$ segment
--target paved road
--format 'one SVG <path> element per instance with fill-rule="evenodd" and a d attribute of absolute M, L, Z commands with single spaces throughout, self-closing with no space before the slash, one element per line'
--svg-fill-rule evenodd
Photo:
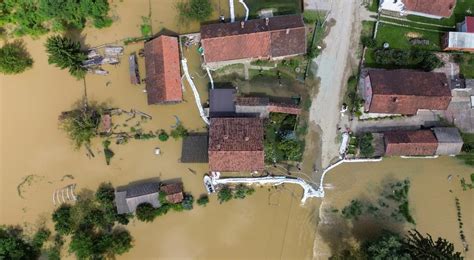
<path fill-rule="evenodd" d="M 336 22 L 325 39 L 324 42 L 326 46 L 322 53 L 314 61 L 313 69 L 316 69 L 316 76 L 320 78 L 319 92 L 313 100 L 310 112 L 310 121 L 319 126 L 321 139 L 321 165 L 323 168 L 328 166 L 332 159 L 338 157 L 339 145 L 337 139 L 338 133 L 337 128 L 340 123 L 340 110 L 344 86 L 349 76 L 350 65 L 354 66 L 357 64 L 350 64 L 348 58 L 352 55 L 354 51 L 351 47 L 351 43 L 357 42 L 353 40 L 359 38 L 361 21 L 359 17 L 360 5 L 360 1 L 352 0 L 333 0 L 329 20 L 334 19 Z M 340 126 L 343 127 L 344 123 Z"/>

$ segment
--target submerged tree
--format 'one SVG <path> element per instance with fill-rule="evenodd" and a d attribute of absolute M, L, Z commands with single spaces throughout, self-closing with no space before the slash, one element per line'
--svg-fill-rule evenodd
<path fill-rule="evenodd" d="M 74 144 L 77 149 L 81 148 L 84 145 L 89 145 L 92 138 L 96 137 L 98 133 L 98 129 L 101 119 L 101 115 L 104 108 L 101 106 L 93 104 L 85 106 L 77 106 L 74 110 L 63 112 L 60 118 L 60 126 L 67 134 Z"/>
<path fill-rule="evenodd" d="M 0 230 L 0 259 L 37 259 L 40 255 L 43 244 L 46 241 L 50 234 L 49 230 L 41 229 L 31 238 L 30 238 L 23 233 L 23 230 L 17 227 L 10 226 L 6 227 L 1 225 Z"/>
<path fill-rule="evenodd" d="M 188 0 L 190 1 L 181 2 L 177 4 L 177 8 L 181 17 L 181 18 L 189 20 L 204 21 L 208 18 L 209 18 L 213 11 L 213 8 L 211 3 L 210 0 Z"/>
<path fill-rule="evenodd" d="M 11 43 L 7 43 L 2 47 L 0 49 L 0 73 L 9 74 L 16 74 L 21 73 L 28 69 L 32 67 L 33 61 L 29 54 L 26 50 L 22 41 L 15 41 Z"/>
<path fill-rule="evenodd" d="M 48 56 L 48 63 L 53 64 L 62 69 L 68 69 L 71 75 L 72 75 L 78 79 L 84 78 L 86 73 L 86 69 L 82 66 L 82 62 L 88 57 L 86 55 L 81 49 L 80 43 L 72 40 L 68 38 L 60 36 L 52 36 L 47 39 L 47 41 L 45 45 L 47 50 Z"/>
<path fill-rule="evenodd" d="M 459 259 L 463 259 L 460 252 L 455 252 L 454 245 L 445 239 L 439 237 L 435 242 L 428 233 L 426 238 L 416 230 L 411 230 L 413 231 L 409 231 L 406 239 L 405 246 L 409 252 L 413 259 L 452 259 L 454 260 Z"/>

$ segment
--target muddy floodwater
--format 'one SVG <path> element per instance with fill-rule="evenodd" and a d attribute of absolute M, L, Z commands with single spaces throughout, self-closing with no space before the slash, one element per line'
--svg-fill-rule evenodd
<path fill-rule="evenodd" d="M 106 77 L 87 75 L 85 82 L 75 80 L 68 73 L 48 64 L 44 46 L 46 37 L 34 40 L 25 37 L 26 46 L 35 62 L 33 68 L 17 76 L 0 76 L 0 224 L 26 224 L 30 226 L 45 222 L 50 226 L 50 216 L 55 207 L 52 200 L 54 191 L 74 183 L 78 189 L 96 189 L 101 182 L 110 181 L 116 186 L 147 178 L 182 179 L 185 189 L 196 197 L 205 192 L 201 176 L 207 171 L 207 164 L 180 164 L 181 140 L 131 140 L 125 145 L 110 145 L 115 154 L 110 165 L 106 165 L 99 139 L 93 143 L 94 158 L 87 157 L 84 150 L 74 150 L 72 144 L 58 126 L 58 115 L 82 98 L 85 90 L 90 101 L 105 102 L 113 107 L 139 110 L 151 115 L 154 119 L 142 124 L 143 129 L 150 130 L 164 129 L 169 132 L 176 123 L 177 118 L 191 131 L 205 131 L 205 125 L 199 116 L 191 90 L 185 82 L 184 102 L 176 105 L 147 106 L 144 86 L 130 85 L 129 80 L 127 56 L 143 47 L 142 43 L 127 45 L 120 65 L 103 67 L 111 73 Z M 329 174 L 326 180 L 329 187 L 325 200 L 314 199 L 300 206 L 301 191 L 299 187 L 256 188 L 257 192 L 245 200 L 236 200 L 220 205 L 214 196 L 206 207 L 195 206 L 194 210 L 181 213 L 172 212 L 156 219 L 153 223 L 131 222 L 127 227 L 134 238 L 134 248 L 119 259 L 191 258 L 210 259 L 309 259 L 313 257 L 324 259 L 330 254 L 329 242 L 338 236 L 322 237 L 316 233 L 322 228 L 319 220 L 324 217 L 324 208 L 330 205 L 341 208 L 353 198 L 378 187 L 384 178 L 412 179 L 410 202 L 419 231 L 447 237 L 460 251 L 460 244 L 455 216 L 454 196 L 460 197 L 468 241 L 472 236 L 473 200 L 472 191 L 461 192 L 458 175 L 466 177 L 474 170 L 461 165 L 452 157 L 433 160 L 410 160 L 392 159 L 377 163 L 342 165 Z M 112 1 L 112 15 L 116 21 L 111 27 L 102 30 L 88 29 L 82 32 L 80 39 L 89 46 L 113 43 L 125 38 L 140 36 L 141 18 L 151 12 L 153 33 L 164 29 L 178 33 L 196 32 L 200 26 L 196 23 L 178 25 L 174 0 L 155 1 Z M 189 67 L 203 101 L 207 100 L 207 78 L 201 69 L 195 47 L 184 51 L 189 60 Z M 218 19 L 219 14 L 228 15 L 228 0 L 214 0 L 214 20 Z M 139 58 L 140 72 L 144 75 L 144 60 Z M 243 15 L 243 8 L 236 3 L 236 14 Z M 163 151 L 159 157 L 153 153 L 158 146 Z M 449 174 L 454 176 L 451 182 L 446 181 Z"/>

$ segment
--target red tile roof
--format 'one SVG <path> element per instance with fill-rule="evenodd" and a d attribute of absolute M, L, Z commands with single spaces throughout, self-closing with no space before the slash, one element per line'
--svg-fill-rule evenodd
<path fill-rule="evenodd" d="M 396 131 L 388 132 L 384 133 L 384 138 L 386 149 L 385 155 L 389 156 L 400 156 L 433 155 L 436 153 L 438 142 L 435 136 L 431 130 L 418 130 L 414 131 Z"/>
<path fill-rule="evenodd" d="M 235 172 L 242 171 L 249 171 L 264 170 L 263 136 L 263 121 L 258 118 L 211 118 L 209 134 L 209 165 L 211 171 Z"/>
<path fill-rule="evenodd" d="M 372 99 L 370 103 L 369 112 L 374 113 L 405 114 L 416 114 L 418 109 L 442 110 L 446 110 L 451 100 L 451 94 L 446 75 L 442 73 L 424 72 L 409 70 L 369 70 L 368 73 L 372 90 Z"/>
<path fill-rule="evenodd" d="M 447 17 L 451 16 L 457 0 L 404 0 L 405 7 L 407 11 L 423 13 L 436 16 Z"/>
<path fill-rule="evenodd" d="M 466 32 L 473 33 L 474 33 L 474 17 L 472 16 L 466 16 L 465 19 L 466 28 Z"/>
<path fill-rule="evenodd" d="M 171 203 L 178 203 L 182 201 L 184 197 L 183 192 L 183 185 L 180 181 L 179 183 L 175 183 L 165 184 L 160 187 L 160 191 L 165 193 L 166 195 L 166 200 Z"/>
<path fill-rule="evenodd" d="M 179 52 L 178 43 L 177 38 L 163 35 L 145 43 L 145 54 L 146 76 L 146 87 L 148 100 L 148 104 L 153 104 L 173 102 L 178 102 L 182 101 L 182 95 Z"/>
<path fill-rule="evenodd" d="M 300 115 L 301 113 L 301 107 L 300 109 L 297 105 L 280 103 L 275 103 L 271 102 L 268 106 L 268 110 L 269 112 L 278 113 L 283 113 L 287 114 Z"/>
<path fill-rule="evenodd" d="M 269 18 L 267 26 L 265 19 L 256 19 L 243 22 L 243 29 L 241 22 L 213 24 L 201 26 L 201 42 L 204 49 L 205 62 L 214 62 L 253 58 L 262 58 L 279 57 L 298 54 L 302 54 L 306 52 L 306 37 L 304 24 L 301 15 L 289 15 Z"/>

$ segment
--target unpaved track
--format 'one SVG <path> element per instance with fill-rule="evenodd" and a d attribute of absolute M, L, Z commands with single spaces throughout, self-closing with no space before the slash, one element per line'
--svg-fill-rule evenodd
<path fill-rule="evenodd" d="M 350 73 L 350 67 L 357 65 L 349 63 L 349 58 L 355 50 L 350 47 L 359 37 L 360 31 L 360 21 L 359 17 L 360 5 L 360 1 L 354 0 L 345 0 L 343 1 L 333 0 L 331 12 L 328 19 L 334 19 L 336 22 L 324 40 L 325 48 L 320 55 L 313 62 L 317 65 L 312 67 L 316 70 L 315 76 L 320 78 L 319 92 L 313 100 L 310 112 L 310 118 L 311 122 L 319 126 L 321 130 L 321 167 L 323 168 L 328 166 L 332 159 L 338 157 L 339 144 L 337 142 L 337 127 L 340 122 L 340 109 L 344 86 Z M 342 123 L 341 127 L 345 127 Z"/>

